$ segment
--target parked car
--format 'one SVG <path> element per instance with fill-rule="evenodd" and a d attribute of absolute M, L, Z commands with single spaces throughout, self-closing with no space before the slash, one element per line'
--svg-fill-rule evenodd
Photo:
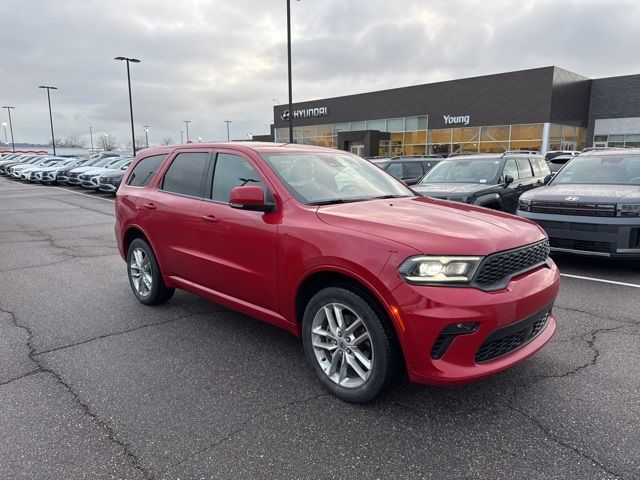
<path fill-rule="evenodd" d="M 580 151 L 572 150 L 550 150 L 552 151 L 547 151 L 545 154 L 545 159 L 547 162 L 556 157 L 561 155 L 565 155 L 574 156 L 581 152 Z"/>
<path fill-rule="evenodd" d="M 41 169 L 40 171 L 36 172 L 36 175 L 43 184 L 58 184 L 57 177 L 60 172 L 85 165 L 93 161 L 88 158 L 77 158 L 73 159 L 69 159 L 54 166 Z"/>
<path fill-rule="evenodd" d="M 403 181 L 406 185 L 414 185 L 432 168 L 443 158 L 438 155 L 428 156 L 409 156 L 393 157 L 386 162 L 381 168 L 396 178 Z"/>
<path fill-rule="evenodd" d="M 98 182 L 99 184 L 98 190 L 105 192 L 111 193 L 115 193 L 118 189 L 125 174 L 125 170 L 120 170 L 100 175 Z"/>
<path fill-rule="evenodd" d="M 557 326 L 551 309 L 559 288 L 559 272 L 548 254 L 548 242 L 543 230 L 532 222 L 492 210 L 422 197 L 369 162 L 347 152 L 306 145 L 236 142 L 146 149 L 136 157 L 117 192 L 115 233 L 119 250 L 126 263 L 132 292 L 141 303 L 151 305 L 168 301 L 178 287 L 278 326 L 301 337 L 306 358 L 319 380 L 331 393 L 348 402 L 365 403 L 384 390 L 403 365 L 414 382 L 448 385 L 479 379 L 517 364 L 540 349 L 552 336 Z M 256 365 L 254 375 L 263 367 Z"/>
<path fill-rule="evenodd" d="M 16 178 L 20 178 L 20 174 L 22 170 L 30 168 L 36 166 L 44 166 L 53 159 L 53 157 L 47 156 L 40 156 L 36 158 L 29 161 L 30 162 L 16 164 L 8 166 L 5 166 L 5 174 L 12 177 Z"/>
<path fill-rule="evenodd" d="M 418 184 L 413 187 L 416 192 L 426 196 L 482 206 L 510 213 L 515 213 L 520 195 L 529 190 L 543 185 L 551 179 L 551 172 L 542 156 L 530 153 L 506 152 L 502 154 L 481 154 L 452 156 L 442 161 L 431 170 Z"/>
<path fill-rule="evenodd" d="M 59 172 L 56 178 L 59 183 L 71 185 L 80 185 L 81 183 L 78 177 L 81 174 L 95 168 L 103 167 L 107 167 L 116 163 L 123 159 L 120 157 L 109 157 L 105 158 L 97 159 L 82 166 L 66 170 Z"/>
<path fill-rule="evenodd" d="M 38 155 L 20 155 L 10 160 L 0 162 L 0 174 L 9 175 L 8 169 L 13 166 L 27 164 L 33 164 L 45 157 Z"/>
<path fill-rule="evenodd" d="M 38 181 L 36 175 L 38 171 L 44 168 L 53 167 L 62 163 L 64 163 L 65 159 L 57 157 L 52 157 L 47 160 L 43 162 L 38 165 L 30 166 L 21 169 L 19 173 L 19 177 L 21 180 L 34 182 Z"/>
<path fill-rule="evenodd" d="M 112 162 L 109 166 L 94 168 L 86 171 L 77 176 L 80 182 L 80 186 L 84 188 L 97 189 L 99 188 L 99 180 L 100 175 L 122 169 L 122 168 L 126 169 L 131 162 L 132 157 L 119 159 L 116 163 Z"/>
<path fill-rule="evenodd" d="M 373 164 L 379 167 L 380 168 L 384 168 L 389 162 L 392 157 L 386 156 L 376 156 L 374 157 L 366 157 L 366 159 L 370 161 Z"/>
<path fill-rule="evenodd" d="M 640 259 L 640 149 L 607 149 L 583 152 L 572 159 L 545 188 L 538 189 L 521 196 L 517 215 L 533 220 L 548 232 L 551 250 L 586 255 Z"/>
<path fill-rule="evenodd" d="M 574 155 L 558 155 L 547 162 L 550 169 L 553 174 L 557 173 L 560 169 L 574 157 Z"/>

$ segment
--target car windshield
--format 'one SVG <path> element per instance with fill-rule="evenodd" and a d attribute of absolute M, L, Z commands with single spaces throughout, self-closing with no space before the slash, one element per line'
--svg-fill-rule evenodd
<path fill-rule="evenodd" d="M 106 166 L 114 161 L 115 160 L 111 157 L 107 158 L 105 158 L 95 162 L 96 163 L 89 163 L 84 166 L 102 167 Z"/>
<path fill-rule="evenodd" d="M 370 200 L 377 198 L 388 198 L 414 196 L 413 192 L 404 185 L 363 158 L 349 154 L 314 152 L 299 152 L 294 153 L 263 153 L 262 156 L 278 176 L 292 196 L 303 203 L 316 205 Z"/>
<path fill-rule="evenodd" d="M 550 184 L 627 184 L 640 185 L 640 154 L 620 154 L 618 155 L 594 155 L 578 156 L 572 159 L 557 175 Z"/>
<path fill-rule="evenodd" d="M 436 164 L 425 176 L 421 181 L 419 185 L 434 183 L 478 183 L 482 184 L 491 183 L 496 176 L 501 162 L 499 158 L 493 158 L 471 159 L 459 158 L 443 160 Z"/>

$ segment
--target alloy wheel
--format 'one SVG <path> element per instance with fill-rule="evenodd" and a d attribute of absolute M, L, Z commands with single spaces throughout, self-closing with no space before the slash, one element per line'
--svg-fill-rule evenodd
<path fill-rule="evenodd" d="M 144 297 L 150 294 L 153 283 L 151 267 L 151 264 L 147 255 L 142 248 L 135 248 L 131 255 L 129 266 L 130 266 L 131 278 L 134 288 L 140 296 Z"/>
<path fill-rule="evenodd" d="M 357 388 L 366 382 L 372 371 L 374 359 L 374 353 L 369 332 L 364 322 L 357 313 L 347 306 L 337 303 L 329 303 L 320 308 L 315 315 L 312 324 L 311 332 L 313 349 L 317 360 L 324 373 L 335 383 L 341 386 L 351 388 Z"/>

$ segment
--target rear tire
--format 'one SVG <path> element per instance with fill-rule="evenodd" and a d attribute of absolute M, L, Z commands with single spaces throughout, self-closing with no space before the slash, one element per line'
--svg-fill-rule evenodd
<path fill-rule="evenodd" d="M 393 328 L 387 320 L 385 314 L 377 304 L 356 292 L 338 287 L 328 287 L 315 294 L 305 308 L 302 326 L 302 340 L 307 361 L 323 386 L 333 395 L 344 401 L 359 404 L 368 403 L 387 389 L 392 382 L 399 365 L 400 355 Z"/>
<path fill-rule="evenodd" d="M 148 305 L 154 305 L 166 303 L 175 293 L 175 289 L 166 286 L 163 279 L 155 256 L 149 244 L 141 238 L 137 238 L 132 241 L 129 247 L 127 255 L 127 268 L 130 285 L 135 296 L 142 303 Z"/>

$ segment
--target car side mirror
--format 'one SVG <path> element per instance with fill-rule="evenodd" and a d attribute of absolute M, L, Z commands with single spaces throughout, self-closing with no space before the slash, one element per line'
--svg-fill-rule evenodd
<path fill-rule="evenodd" d="M 271 212 L 275 209 L 275 205 L 266 203 L 263 188 L 256 186 L 240 186 L 232 189 L 230 194 L 229 205 L 233 208 L 252 211 Z"/>
<path fill-rule="evenodd" d="M 543 182 L 544 185 L 548 184 L 552 179 L 554 175 L 553 174 L 549 174 L 544 177 Z"/>
<path fill-rule="evenodd" d="M 514 182 L 514 180 L 513 176 L 509 175 L 505 175 L 504 181 L 506 185 L 508 185 Z"/>

